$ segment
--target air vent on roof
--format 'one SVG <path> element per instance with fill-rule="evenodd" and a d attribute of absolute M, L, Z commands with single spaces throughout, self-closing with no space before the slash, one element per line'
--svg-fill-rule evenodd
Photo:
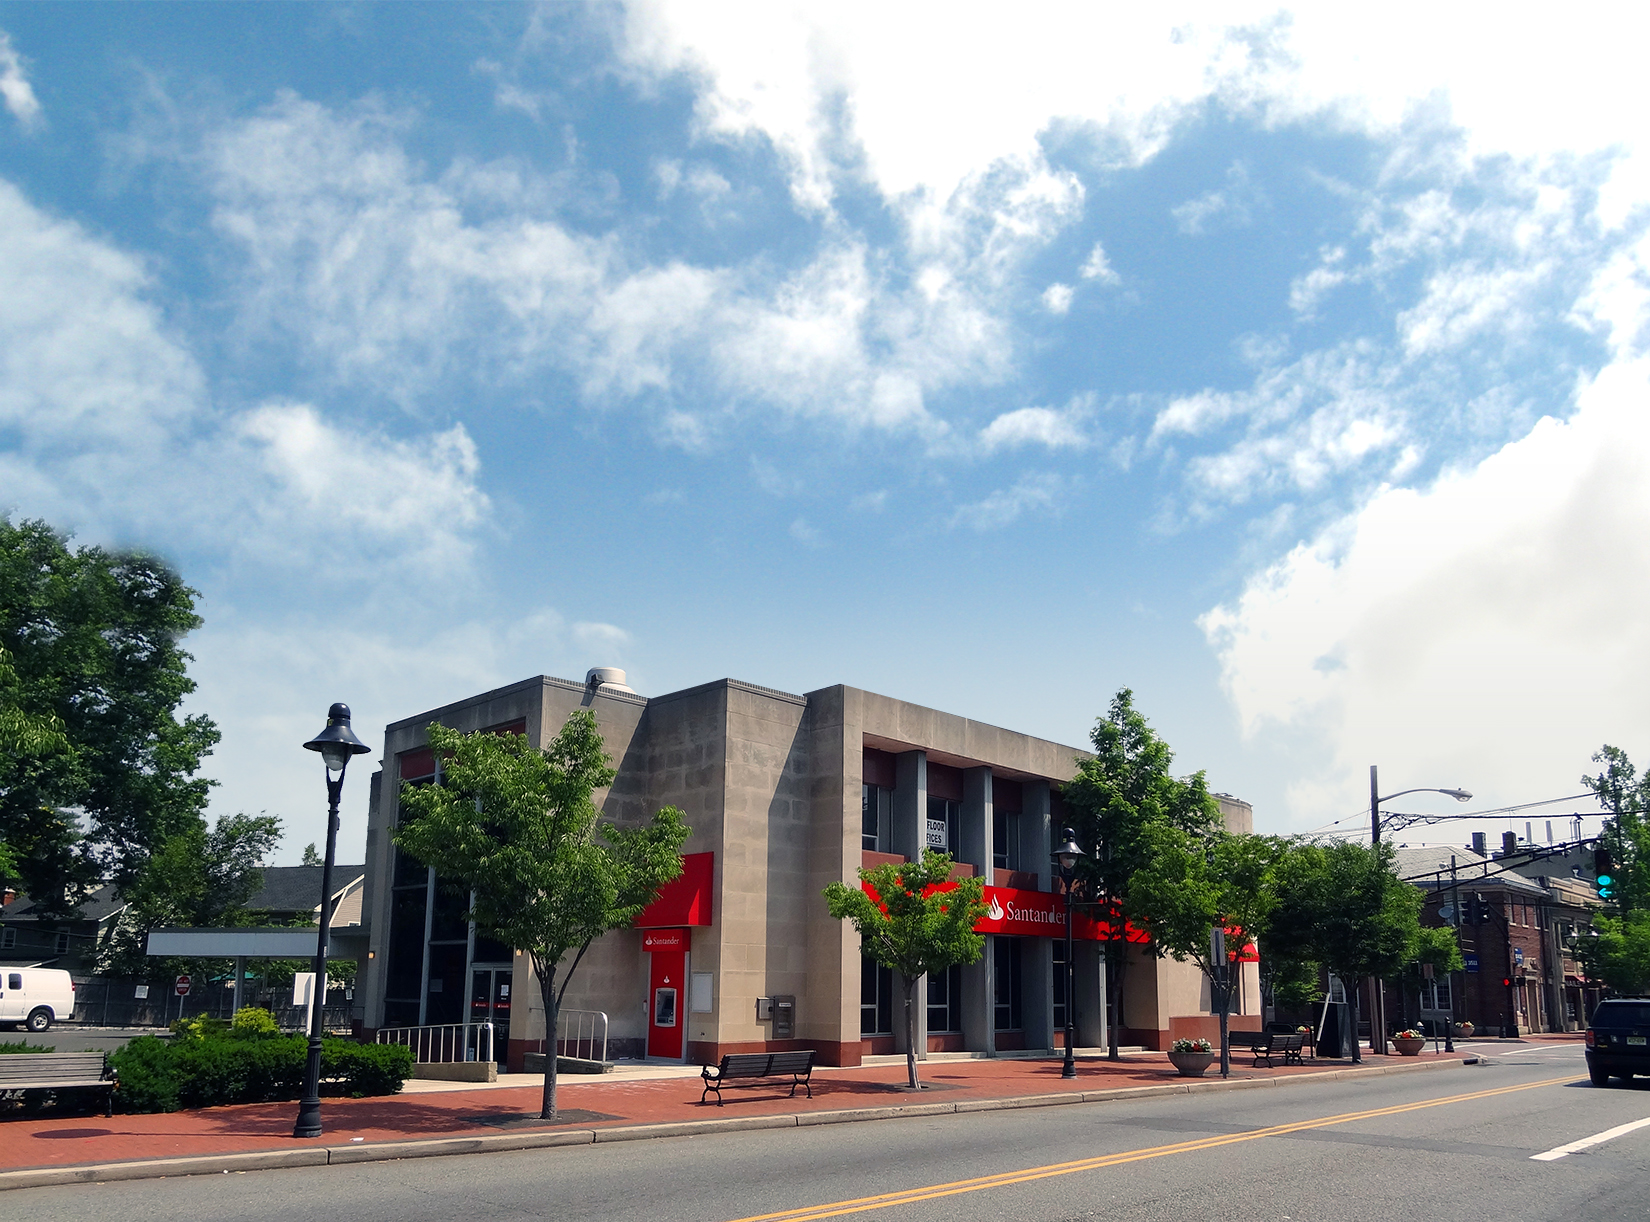
<path fill-rule="evenodd" d="M 623 669 L 608 667 L 599 667 L 588 670 L 586 678 L 587 687 L 618 693 L 637 694 L 632 688 L 626 685 L 626 673 Z"/>

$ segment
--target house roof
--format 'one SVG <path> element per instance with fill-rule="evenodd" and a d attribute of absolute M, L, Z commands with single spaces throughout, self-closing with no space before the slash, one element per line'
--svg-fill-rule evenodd
<path fill-rule="evenodd" d="M 119 912 L 126 906 L 126 902 L 117 896 L 113 884 L 105 884 L 94 891 L 81 903 L 78 918 L 68 918 L 101 922 Z M 4 920 L 42 920 L 34 902 L 26 896 L 20 896 L 0 912 Z"/>
<path fill-rule="evenodd" d="M 294 866 L 290 867 L 263 867 L 260 888 L 246 904 L 249 909 L 292 914 L 313 913 L 319 905 L 323 866 Z M 92 893 L 80 906 L 80 920 L 102 921 L 121 911 L 126 902 L 117 896 L 113 884 L 105 884 Z M 332 882 L 334 895 L 358 889 L 366 871 L 364 865 L 334 865 Z M 3 919 L 39 920 L 34 902 L 23 895 L 3 909 Z"/>
<path fill-rule="evenodd" d="M 1416 847 L 1400 847 L 1395 850 L 1396 869 L 1399 877 L 1412 882 L 1426 891 L 1451 886 L 1450 868 L 1451 856 L 1455 859 L 1456 879 L 1460 884 L 1474 886 L 1477 890 L 1497 889 L 1536 899 L 1548 896 L 1545 888 L 1510 871 L 1503 872 L 1501 863 L 1463 846 L 1453 847 L 1420 846 Z"/>
<path fill-rule="evenodd" d="M 320 901 L 323 867 L 319 866 L 263 867 L 261 887 L 248 902 L 247 907 L 275 912 L 314 912 Z M 332 887 L 334 896 L 365 876 L 366 865 L 343 865 L 335 864 L 333 868 Z"/>

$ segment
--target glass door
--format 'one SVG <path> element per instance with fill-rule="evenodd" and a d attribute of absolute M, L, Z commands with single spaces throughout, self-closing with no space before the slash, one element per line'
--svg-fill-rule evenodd
<path fill-rule="evenodd" d="M 513 971 L 511 967 L 478 967 L 472 969 L 469 1022 L 475 1024 L 491 1022 L 493 1026 L 493 1057 L 500 1065 L 506 1062 L 508 1049 Z M 482 1052 L 472 1049 L 471 1058 L 479 1058 Z"/>

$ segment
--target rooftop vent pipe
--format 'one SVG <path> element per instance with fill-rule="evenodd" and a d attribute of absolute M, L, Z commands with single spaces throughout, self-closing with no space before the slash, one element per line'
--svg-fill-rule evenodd
<path fill-rule="evenodd" d="M 608 667 L 596 667 L 586 672 L 586 687 L 595 690 L 604 689 L 609 692 L 637 694 L 632 688 L 626 685 L 626 673 L 623 669 Z"/>

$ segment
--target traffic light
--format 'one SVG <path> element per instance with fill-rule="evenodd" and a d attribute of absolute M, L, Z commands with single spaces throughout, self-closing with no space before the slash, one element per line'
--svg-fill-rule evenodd
<path fill-rule="evenodd" d="M 1613 864 L 1610 851 L 1602 846 L 1594 849 L 1594 867 L 1597 878 L 1598 893 L 1601 899 L 1606 901 L 1614 898 L 1615 882 L 1613 875 Z"/>
<path fill-rule="evenodd" d="M 1503 987 L 1511 987 L 1513 980 L 1509 977 L 1503 977 L 1502 982 L 1501 981 Z"/>

